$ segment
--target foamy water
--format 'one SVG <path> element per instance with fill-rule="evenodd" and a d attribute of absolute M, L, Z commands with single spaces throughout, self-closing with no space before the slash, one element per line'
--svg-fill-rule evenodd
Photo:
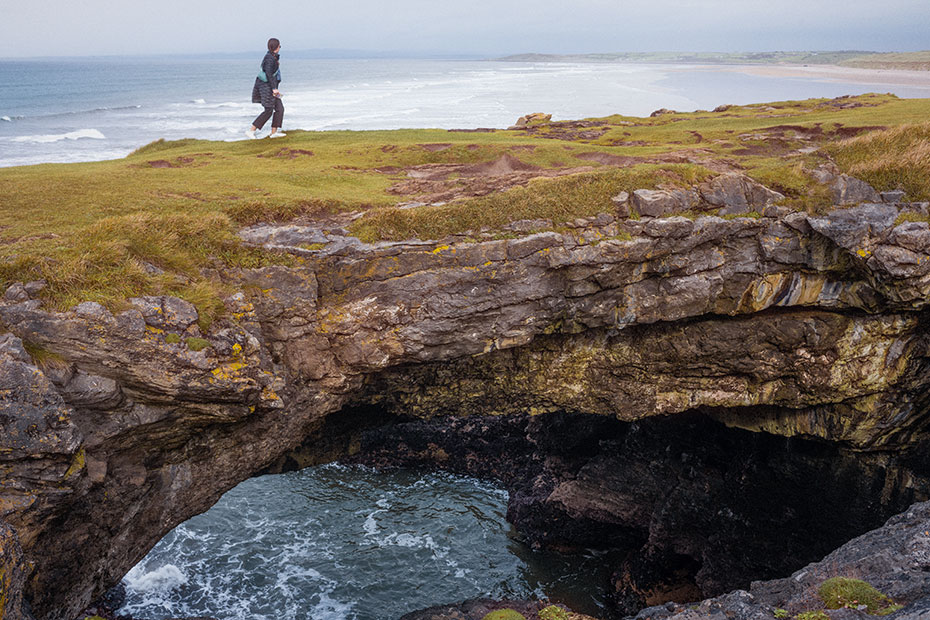
<path fill-rule="evenodd" d="M 507 493 L 494 485 L 469 478 L 409 472 L 379 473 L 367 468 L 331 465 L 249 480 L 227 493 L 214 508 L 178 527 L 164 539 L 124 578 L 128 599 L 121 612 L 148 619 L 204 615 L 229 620 L 382 620 L 421 608 L 481 596 L 534 598 L 551 597 L 591 611 L 598 610 L 606 563 L 597 553 L 570 556 L 534 551 L 519 542 L 505 520 Z"/>
<path fill-rule="evenodd" d="M 285 130 L 507 127 L 523 114 L 540 111 L 553 114 L 556 119 L 574 119 L 618 113 L 643 116 L 660 107 L 682 110 L 709 109 L 723 103 L 741 104 L 754 102 L 889 91 L 904 97 L 930 97 L 930 85 L 888 83 L 886 71 L 873 82 L 850 76 L 756 75 L 737 67 L 692 67 L 639 64 L 518 63 L 421 60 L 295 60 L 282 56 Z M 0 166 L 117 158 L 156 139 L 238 140 L 261 108 L 249 100 L 260 55 L 253 60 L 138 59 L 86 61 L 0 62 L 0 80 L 23 86 L 0 93 Z"/>

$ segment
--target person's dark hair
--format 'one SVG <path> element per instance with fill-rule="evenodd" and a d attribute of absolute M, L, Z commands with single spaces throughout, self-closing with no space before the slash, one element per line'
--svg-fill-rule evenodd
<path fill-rule="evenodd" d="M 280 47 L 280 41 L 276 38 L 269 38 L 267 45 L 269 51 L 273 52 Z"/>

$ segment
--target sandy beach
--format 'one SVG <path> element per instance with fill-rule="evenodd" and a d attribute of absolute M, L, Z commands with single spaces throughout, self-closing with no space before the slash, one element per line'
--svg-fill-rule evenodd
<path fill-rule="evenodd" d="M 839 82 L 849 82 L 867 84 L 882 84 L 902 86 L 930 87 L 930 71 L 923 71 L 868 69 L 830 65 L 692 65 L 679 69 L 684 70 L 702 69 L 712 71 L 724 70 L 758 76 L 784 78 L 807 78 Z"/>

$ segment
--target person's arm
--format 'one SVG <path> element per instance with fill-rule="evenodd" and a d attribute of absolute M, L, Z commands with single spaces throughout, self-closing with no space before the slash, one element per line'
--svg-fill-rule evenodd
<path fill-rule="evenodd" d="M 278 68 L 278 64 L 273 56 L 269 52 L 265 57 L 262 64 L 262 68 L 267 78 L 269 86 L 271 87 L 273 91 L 277 91 L 278 87 L 278 82 L 275 76 Z"/>

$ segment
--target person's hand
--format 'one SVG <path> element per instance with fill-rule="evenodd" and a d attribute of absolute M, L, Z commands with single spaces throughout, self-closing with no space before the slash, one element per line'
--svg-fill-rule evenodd
<path fill-rule="evenodd" d="M 280 97 L 281 94 L 279 90 L 277 89 L 273 89 L 273 95 L 277 97 Z"/>

